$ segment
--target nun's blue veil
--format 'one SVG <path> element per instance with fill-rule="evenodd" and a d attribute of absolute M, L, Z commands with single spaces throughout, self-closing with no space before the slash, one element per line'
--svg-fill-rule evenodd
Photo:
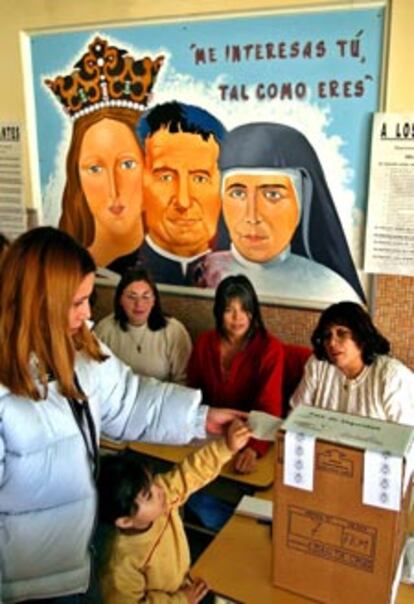
<path fill-rule="evenodd" d="M 234 168 L 296 168 L 302 173 L 302 197 L 301 220 L 291 242 L 291 252 L 309 258 L 324 265 L 337 273 L 347 281 L 365 303 L 366 298 L 357 274 L 345 235 L 319 160 L 315 151 L 305 136 L 294 128 L 281 124 L 271 122 L 244 124 L 229 132 L 221 144 L 219 162 L 221 173 Z"/>

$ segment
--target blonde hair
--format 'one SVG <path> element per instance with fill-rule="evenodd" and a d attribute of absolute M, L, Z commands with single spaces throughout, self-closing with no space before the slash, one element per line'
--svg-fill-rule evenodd
<path fill-rule="evenodd" d="M 106 107 L 77 119 L 73 125 L 72 137 L 66 160 L 66 182 L 62 199 L 62 211 L 59 221 L 59 228 L 65 231 L 87 248 L 92 244 L 95 236 L 95 220 L 88 204 L 80 182 L 79 169 L 79 156 L 84 135 L 91 126 L 106 118 L 124 123 L 136 138 L 138 146 L 141 148 L 135 129 L 140 117 L 141 113 L 135 110 L 122 107 Z"/>
<path fill-rule="evenodd" d="M 12 243 L 3 259 L 0 269 L 0 382 L 14 394 L 40 400 L 47 396 L 47 379 L 49 373 L 57 380 L 60 392 L 67 397 L 80 399 L 85 397 L 74 385 L 74 371 L 75 351 L 79 350 L 89 358 L 100 361 L 106 358 L 100 349 L 98 341 L 85 325 L 74 337 L 69 333 L 69 313 L 76 291 L 84 277 L 95 270 L 95 264 L 90 254 L 67 234 L 52 227 L 39 227 L 22 235 Z"/>

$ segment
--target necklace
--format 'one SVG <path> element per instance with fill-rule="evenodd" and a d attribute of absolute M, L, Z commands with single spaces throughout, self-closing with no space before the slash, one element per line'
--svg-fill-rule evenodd
<path fill-rule="evenodd" d="M 129 336 L 133 342 L 136 349 L 139 354 L 142 352 L 142 347 L 143 341 L 145 337 L 147 329 L 147 323 L 143 324 L 145 325 L 139 326 L 134 326 L 129 324 L 127 332 Z"/>

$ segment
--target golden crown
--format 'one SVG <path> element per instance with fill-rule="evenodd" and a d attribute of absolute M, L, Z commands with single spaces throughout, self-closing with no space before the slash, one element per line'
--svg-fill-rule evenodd
<path fill-rule="evenodd" d="M 51 89 L 63 106 L 65 111 L 73 120 L 104 107 L 125 107 L 137 110 L 141 110 L 147 106 L 155 80 L 164 60 L 164 56 L 160 55 L 153 60 L 149 57 L 136 60 L 124 50 L 117 47 L 109 45 L 107 40 L 97 37 L 88 45 L 88 50 L 74 66 L 75 70 L 71 74 L 64 76 L 57 76 L 54 80 L 46 79 L 45 84 Z"/>

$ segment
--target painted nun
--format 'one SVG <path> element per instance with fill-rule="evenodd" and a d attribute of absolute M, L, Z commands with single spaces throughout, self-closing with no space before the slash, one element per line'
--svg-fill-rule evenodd
<path fill-rule="evenodd" d="M 341 300 L 366 301 L 350 252 L 343 229 L 316 153 L 304 135 L 294 128 L 274 123 L 254 123 L 240 126 L 230 132 L 222 143 L 219 161 L 222 179 L 223 214 L 232 242 L 230 251 L 213 253 L 202 264 L 200 286 L 215 287 L 221 279 L 230 274 L 244 273 L 251 279 L 259 294 L 291 300 L 299 299 L 309 301 L 310 305 Z"/>

